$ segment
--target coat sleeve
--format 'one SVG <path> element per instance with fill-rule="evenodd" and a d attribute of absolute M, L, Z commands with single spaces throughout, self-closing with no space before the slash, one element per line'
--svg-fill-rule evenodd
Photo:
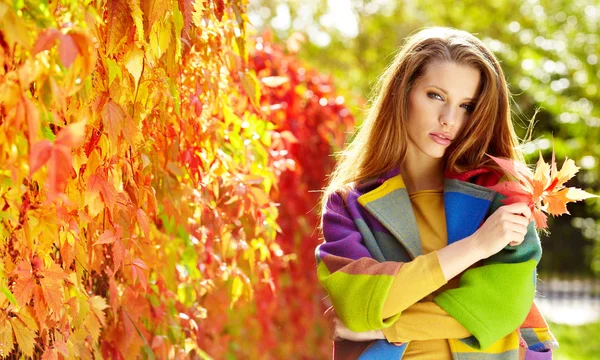
<path fill-rule="evenodd" d="M 460 279 L 459 287 L 442 292 L 433 301 L 463 325 L 474 336 L 464 340 L 472 347 L 478 349 L 484 349 L 515 330 L 522 324 L 531 309 L 534 298 L 536 278 L 536 267 L 541 258 L 542 251 L 539 238 L 532 221 L 528 227 L 523 243 L 517 247 L 508 246 L 498 253 L 486 259 L 481 266 L 467 270 Z M 492 213 L 502 205 L 503 195 L 498 194 L 494 199 L 488 213 Z"/>
<path fill-rule="evenodd" d="M 431 263 L 437 260 L 437 254 L 433 253 L 419 257 L 407 263 L 389 261 L 381 262 L 373 259 L 365 245 L 361 234 L 355 222 L 357 216 L 352 216 L 340 194 L 334 194 L 329 198 L 323 213 L 323 234 L 325 241 L 316 248 L 317 269 L 318 279 L 328 294 L 336 312 L 344 324 L 351 330 L 356 332 L 388 328 L 397 320 L 403 310 L 439 288 L 447 282 L 440 273 L 430 273 Z M 402 301 L 394 296 L 394 307 L 387 300 L 390 293 L 394 295 L 402 292 L 408 296 L 402 296 Z M 426 275 L 423 276 L 402 276 L 410 273 Z M 400 284 L 397 279 L 404 279 Z"/>
<path fill-rule="evenodd" d="M 418 302 L 407 308 L 392 326 L 382 330 L 388 342 L 401 343 L 417 340 L 422 341 L 427 340 L 450 339 L 460 339 L 469 337 L 471 334 L 465 327 L 436 304 L 430 301 Z"/>

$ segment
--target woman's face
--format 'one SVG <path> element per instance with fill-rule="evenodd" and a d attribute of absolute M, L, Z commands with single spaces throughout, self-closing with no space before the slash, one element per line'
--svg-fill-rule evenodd
<path fill-rule="evenodd" d="M 415 160 L 428 158 L 441 159 L 447 148 L 458 135 L 468 121 L 475 104 L 480 81 L 480 72 L 473 67 L 461 65 L 451 62 L 438 62 L 431 63 L 426 66 L 424 75 L 418 80 L 409 95 L 409 103 L 407 124 L 408 138 L 408 154 Z"/>

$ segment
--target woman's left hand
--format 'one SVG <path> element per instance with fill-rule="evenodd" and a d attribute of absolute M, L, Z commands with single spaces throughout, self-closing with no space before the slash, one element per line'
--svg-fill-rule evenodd
<path fill-rule="evenodd" d="M 337 315 L 333 307 L 331 307 L 324 313 L 329 322 L 330 337 L 333 341 L 348 340 L 357 342 L 361 342 L 381 339 L 385 339 L 384 333 L 380 330 L 376 330 L 361 332 L 354 332 L 347 328 Z"/>

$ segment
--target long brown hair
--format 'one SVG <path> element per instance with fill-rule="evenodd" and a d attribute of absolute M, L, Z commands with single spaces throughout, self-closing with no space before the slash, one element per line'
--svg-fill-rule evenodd
<path fill-rule="evenodd" d="M 446 152 L 443 161 L 444 171 L 461 172 L 481 167 L 498 168 L 486 154 L 522 161 L 523 157 L 518 149 L 519 141 L 513 127 L 510 109 L 510 95 L 503 72 L 496 57 L 479 39 L 467 32 L 450 28 L 435 27 L 424 29 L 408 38 L 391 63 L 379 77 L 366 119 L 356 132 L 354 138 L 340 156 L 322 197 L 322 206 L 333 192 L 346 189 L 355 184 L 380 175 L 401 165 L 407 151 L 407 136 L 406 123 L 410 90 L 424 74 L 427 65 L 434 61 L 451 62 L 474 67 L 480 71 L 481 77 L 478 99 L 469 121 Z"/>

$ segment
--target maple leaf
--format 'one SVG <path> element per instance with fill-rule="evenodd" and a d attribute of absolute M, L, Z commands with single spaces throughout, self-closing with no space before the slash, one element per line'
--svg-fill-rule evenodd
<path fill-rule="evenodd" d="M 85 133 L 85 121 L 71 124 L 63 128 L 59 133 L 53 143 L 45 139 L 34 144 L 30 152 L 29 160 L 30 166 L 30 175 L 32 174 L 45 164 L 48 163 L 48 173 L 47 184 L 50 191 L 48 198 L 51 200 L 64 190 L 67 182 L 71 177 L 74 172 L 71 153 L 72 148 L 81 145 L 84 139 Z"/>
<path fill-rule="evenodd" d="M 99 238 L 98 240 L 93 243 L 93 245 L 105 244 L 109 244 L 113 243 L 121 238 L 122 234 L 122 228 L 117 225 L 116 227 L 115 225 L 115 230 L 109 229 L 104 232 Z"/>
<path fill-rule="evenodd" d="M 58 354 L 56 349 L 54 348 L 47 348 L 45 352 L 43 354 L 41 358 L 41 360 L 58 360 Z"/>
<path fill-rule="evenodd" d="M 50 157 L 52 149 L 52 143 L 48 140 L 45 139 L 34 144 L 31 149 L 29 154 L 30 172 L 30 176 L 34 173 L 46 163 Z"/>
<path fill-rule="evenodd" d="M 144 270 L 148 270 L 148 268 L 146 264 L 140 259 L 139 258 L 135 258 L 131 263 L 132 267 L 132 274 L 135 285 L 136 279 L 140 278 L 139 279 L 140 283 L 144 289 L 145 291 L 147 285 L 146 276 Z"/>
<path fill-rule="evenodd" d="M 92 311 L 97 317 L 101 325 L 104 326 L 106 325 L 106 320 L 105 316 L 104 311 L 108 306 L 105 299 L 103 297 L 95 295 L 89 299 L 90 307 Z"/>
<path fill-rule="evenodd" d="M 143 209 L 138 209 L 136 212 L 138 223 L 140 227 L 148 239 L 149 236 L 150 230 L 149 220 L 146 214 Z"/>
<path fill-rule="evenodd" d="M 567 203 L 599 196 L 574 188 L 565 187 L 564 183 L 573 177 L 579 170 L 572 159 L 566 159 L 560 171 L 557 170 L 553 149 L 551 165 L 545 162 L 540 151 L 539 157 L 534 174 L 525 164 L 516 161 L 503 159 L 488 155 L 503 169 L 518 180 L 516 181 L 503 182 L 489 188 L 506 196 L 502 203 L 509 204 L 520 202 L 526 202 L 531 209 L 536 227 L 540 229 L 547 228 L 547 217 L 543 212 L 555 216 L 569 213 L 566 207 Z"/>
<path fill-rule="evenodd" d="M 101 195 L 101 199 L 106 205 L 108 209 L 112 212 L 114 208 L 115 204 L 117 200 L 117 191 L 113 184 L 107 181 L 106 177 L 102 174 L 95 173 L 90 176 L 87 182 L 87 186 L 86 190 L 90 193 L 97 193 Z"/>
<path fill-rule="evenodd" d="M 45 301 L 50 309 L 54 311 L 55 314 L 59 314 L 63 306 L 63 286 L 62 282 L 67 276 L 63 269 L 56 263 L 52 262 L 50 266 L 46 269 L 38 271 L 39 281 Z"/>
<path fill-rule="evenodd" d="M 3 354 L 10 354 L 14 348 L 13 331 L 11 325 L 5 317 L 0 322 L 0 352 Z"/>
<path fill-rule="evenodd" d="M 14 285 L 13 293 L 18 303 L 22 306 L 26 304 L 31 300 L 33 293 L 34 288 L 36 283 L 35 282 L 33 270 L 29 261 L 25 260 L 21 260 L 18 264 L 15 270 L 12 271 L 12 274 L 17 275 L 17 278 Z"/>
<path fill-rule="evenodd" d="M 123 121 L 126 115 L 120 105 L 116 103 L 112 100 L 107 102 L 102 111 L 102 118 L 108 133 L 109 138 L 112 143 L 117 144 L 118 137 L 123 129 Z"/>
<path fill-rule="evenodd" d="M 131 27 L 133 20 L 130 13 L 128 4 L 126 0 L 108 0 L 106 5 L 107 19 L 107 27 L 106 54 L 109 55 L 115 51 L 118 45 L 125 36 L 127 32 Z"/>
<path fill-rule="evenodd" d="M 36 336 L 35 332 L 39 329 L 35 321 L 30 315 L 30 307 L 24 307 L 18 310 L 20 311 L 14 313 L 17 317 L 9 317 L 8 320 L 11 324 L 15 339 L 21 351 L 27 356 L 32 357 L 33 355 L 34 345 Z"/>
<path fill-rule="evenodd" d="M 122 264 L 127 252 L 121 240 L 120 239 L 116 241 L 115 241 L 112 247 L 112 252 L 114 261 L 114 265 L 116 271 L 121 265 Z"/>

